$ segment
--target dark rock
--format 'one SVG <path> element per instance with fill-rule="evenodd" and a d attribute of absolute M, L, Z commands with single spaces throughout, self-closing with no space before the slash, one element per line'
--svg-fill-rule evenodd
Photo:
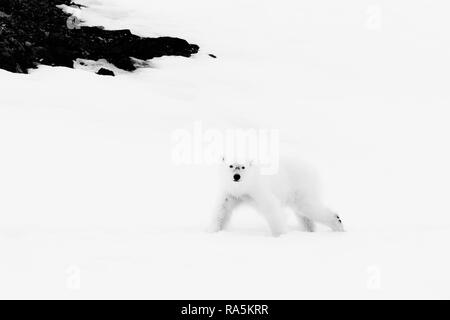
<path fill-rule="evenodd" d="M 128 71 L 134 71 L 136 67 L 132 58 L 146 60 L 167 55 L 188 57 L 198 52 L 199 47 L 182 39 L 169 37 L 151 38 L 144 38 L 134 35 L 128 30 L 106 30 L 102 27 L 85 27 L 74 25 L 71 16 L 60 9 L 56 5 L 80 6 L 69 0 L 0 0 L 0 68 L 13 72 L 27 73 L 29 68 L 35 68 L 39 63 L 54 66 L 63 66 L 73 68 L 74 62 L 77 58 L 93 60 L 105 59 L 119 68 Z"/>
<path fill-rule="evenodd" d="M 114 72 L 110 70 L 105 68 L 101 68 L 97 73 L 98 75 L 111 76 L 115 76 Z"/>

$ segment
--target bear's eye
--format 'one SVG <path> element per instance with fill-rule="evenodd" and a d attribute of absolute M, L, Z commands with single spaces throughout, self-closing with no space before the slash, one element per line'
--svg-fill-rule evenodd
<path fill-rule="evenodd" d="M 244 166 L 240 168 L 244 170 L 246 168 Z"/>
<path fill-rule="evenodd" d="M 233 168 L 233 165 L 228 166 L 231 168 Z"/>

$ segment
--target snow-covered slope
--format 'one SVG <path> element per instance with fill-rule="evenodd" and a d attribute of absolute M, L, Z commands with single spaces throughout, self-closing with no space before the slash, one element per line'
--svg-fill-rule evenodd
<path fill-rule="evenodd" d="M 88 23 L 113 29 L 128 28 L 142 36 L 176 35 L 200 46 L 200 53 L 192 58 L 161 58 L 151 62 L 152 67 L 109 79 L 82 70 L 42 67 L 26 76 L 0 71 L 0 297 L 127 298 L 448 298 L 450 260 L 446 254 L 446 245 L 450 240 L 450 206 L 447 200 L 450 154 L 447 149 L 450 92 L 448 86 L 450 44 L 446 32 L 449 28 L 445 1 L 319 1 L 311 2 L 173 0 L 77 1 L 90 7 L 74 13 Z M 317 166 L 323 178 L 326 200 L 341 216 L 349 232 L 337 235 L 324 230 L 313 234 L 299 233 L 293 220 L 291 233 L 278 239 L 269 238 L 264 221 L 252 209 L 244 208 L 237 212 L 228 231 L 214 236 L 205 232 L 214 202 L 216 181 L 215 168 L 207 165 L 176 166 L 171 159 L 173 131 L 182 128 L 190 130 L 199 122 L 206 128 L 246 127 L 278 129 L 284 144 L 294 148 Z"/>

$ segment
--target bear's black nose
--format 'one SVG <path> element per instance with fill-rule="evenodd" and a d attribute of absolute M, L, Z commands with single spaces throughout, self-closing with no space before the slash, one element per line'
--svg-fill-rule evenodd
<path fill-rule="evenodd" d="M 236 180 L 236 182 L 240 180 L 241 176 L 238 174 L 236 174 L 233 176 L 234 180 L 235 182 Z"/>

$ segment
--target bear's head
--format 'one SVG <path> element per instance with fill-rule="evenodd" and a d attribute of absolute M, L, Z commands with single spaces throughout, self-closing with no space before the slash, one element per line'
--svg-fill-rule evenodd
<path fill-rule="evenodd" d="M 239 162 L 231 161 L 227 161 L 224 157 L 222 160 L 222 171 L 224 178 L 227 182 L 230 182 L 238 184 L 245 184 L 253 180 L 252 177 L 257 174 L 257 170 L 254 165 L 252 161 L 243 161 Z"/>

